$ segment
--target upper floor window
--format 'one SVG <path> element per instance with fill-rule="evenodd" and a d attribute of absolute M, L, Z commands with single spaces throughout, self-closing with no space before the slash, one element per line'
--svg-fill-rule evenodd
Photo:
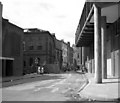
<path fill-rule="evenodd" d="M 34 48 L 34 46 L 29 46 L 29 50 L 33 50 Z"/>
<path fill-rule="evenodd" d="M 37 46 L 37 50 L 42 50 L 42 46 Z"/>

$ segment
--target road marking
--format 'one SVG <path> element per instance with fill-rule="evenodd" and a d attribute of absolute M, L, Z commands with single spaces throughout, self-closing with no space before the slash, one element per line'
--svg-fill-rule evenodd
<path fill-rule="evenodd" d="M 49 85 L 51 86 L 45 87 L 46 88 L 52 88 L 56 85 Z"/>
<path fill-rule="evenodd" d="M 43 88 L 38 88 L 33 91 L 37 92 L 35 91 L 39 91 Z"/>
<path fill-rule="evenodd" d="M 58 88 L 55 88 L 51 91 L 52 93 L 58 91 L 60 89 Z"/>

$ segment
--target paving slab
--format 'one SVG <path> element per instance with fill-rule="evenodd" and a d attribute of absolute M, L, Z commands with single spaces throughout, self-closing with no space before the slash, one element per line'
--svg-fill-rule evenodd
<path fill-rule="evenodd" d="M 94 81 L 94 76 L 89 74 L 86 74 L 86 75 L 89 80 L 89 81 L 88 85 L 78 94 L 83 97 L 92 99 L 93 100 L 108 101 L 118 101 L 120 98 L 120 92 L 119 94 L 120 88 L 120 79 L 116 78 L 111 78 L 111 77 L 107 79 L 103 79 L 103 83 L 101 84 L 96 84 Z"/>

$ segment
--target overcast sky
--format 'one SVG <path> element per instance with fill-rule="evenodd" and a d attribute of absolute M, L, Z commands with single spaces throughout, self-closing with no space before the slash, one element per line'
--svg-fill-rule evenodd
<path fill-rule="evenodd" d="M 58 40 L 59 39 L 64 39 L 65 42 L 70 41 L 71 44 L 74 44 L 75 38 L 75 34 L 76 30 L 81 14 L 85 1 L 86 0 L 1 0 L 1 1 L 3 5 L 3 17 L 7 19 L 9 19 L 10 22 L 15 24 L 23 28 L 37 28 L 50 31 L 51 33 L 55 33 Z"/>

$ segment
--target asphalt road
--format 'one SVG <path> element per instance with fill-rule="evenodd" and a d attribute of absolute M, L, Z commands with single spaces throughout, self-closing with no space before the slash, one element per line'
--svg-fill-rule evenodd
<path fill-rule="evenodd" d="M 59 74 L 52 74 L 44 75 L 39 77 L 22 80 L 16 81 L 15 80 L 13 84 L 17 84 L 18 85 L 14 85 L 10 86 L 9 83 L 5 85 L 9 85 L 3 88 L 1 88 L 0 89 L 2 89 L 2 101 L 77 101 L 79 97 L 79 101 L 80 99 L 80 98 L 77 94 L 81 86 L 82 88 L 83 84 L 84 86 L 85 80 L 84 76 L 85 75 L 72 72 L 67 72 L 69 73 Z M 81 98 L 82 101 L 86 99 Z"/>

